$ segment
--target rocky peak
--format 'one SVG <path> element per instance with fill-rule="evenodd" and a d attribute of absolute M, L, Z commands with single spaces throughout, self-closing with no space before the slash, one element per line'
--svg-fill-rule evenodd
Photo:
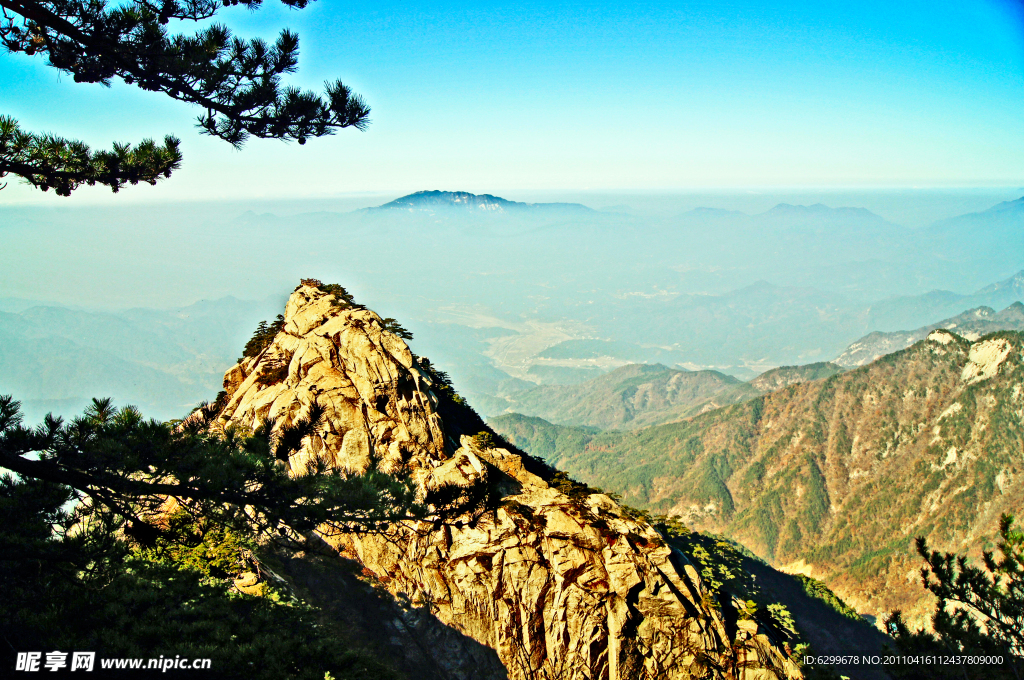
<path fill-rule="evenodd" d="M 323 537 L 340 554 L 361 563 L 364 574 L 393 596 L 495 651 L 509 678 L 558 680 L 717 677 L 800 677 L 798 668 L 756 622 L 725 623 L 695 569 L 681 553 L 672 551 L 648 524 L 635 520 L 608 496 L 552 476 L 549 468 L 501 442 L 424 361 L 416 358 L 375 312 L 348 305 L 316 285 L 300 285 L 287 302 L 284 327 L 260 355 L 246 359 L 226 372 L 220 423 L 251 429 L 269 416 L 281 427 L 307 415 L 315 404 L 325 412 L 321 427 L 287 463 L 298 470 L 310 456 L 320 455 L 346 471 L 359 472 L 374 462 L 381 471 L 410 475 L 419 487 L 487 485 L 499 495 L 490 511 L 440 526 L 429 523 L 396 525 L 387 537 L 373 533 Z M 480 670 L 448 663 L 449 678 L 498 677 Z"/>

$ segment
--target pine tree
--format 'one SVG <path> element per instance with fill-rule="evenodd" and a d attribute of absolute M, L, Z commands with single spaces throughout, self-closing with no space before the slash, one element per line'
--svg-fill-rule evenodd
<path fill-rule="evenodd" d="M 273 421 L 265 421 L 250 437 L 232 430 L 212 432 L 210 426 L 216 406 L 203 406 L 182 423 L 147 422 L 134 407 L 113 408 L 109 399 L 95 400 L 84 415 L 66 423 L 48 416 L 42 424 L 32 429 L 21 424 L 20 405 L 9 396 L 0 396 L 0 467 L 18 474 L 20 478 L 57 485 L 89 512 L 90 523 L 101 517 L 103 523 L 144 543 L 153 530 L 152 518 L 162 516 L 168 497 L 195 514 L 258 536 L 286 534 L 301 541 L 301 536 L 325 524 L 337 531 L 366 531 L 385 527 L 392 522 L 425 517 L 426 508 L 415 502 L 411 484 L 374 470 L 358 475 L 344 475 L 324 460 L 314 458 L 304 469 L 288 472 L 282 465 L 322 423 L 323 411 L 316 408 L 290 426 L 275 429 Z M 4 553 L 9 549 L 0 541 Z"/>
<path fill-rule="evenodd" d="M 911 631 L 899 611 L 894 611 L 885 621 L 886 630 L 894 639 L 898 650 L 903 654 L 940 656 L 963 655 L 970 657 L 1001 658 L 1004 662 L 998 665 L 934 666 L 898 670 L 893 674 L 901 678 L 983 678 L 990 680 L 997 678 L 1020 680 L 1024 674 L 1024 532 L 1013 529 L 1014 517 L 1005 514 L 1000 521 L 999 555 L 984 550 L 981 567 L 970 563 L 965 556 L 931 550 L 923 537 L 917 539 L 916 548 L 927 565 L 921 572 L 923 584 L 937 599 L 931 631 Z"/>
<path fill-rule="evenodd" d="M 259 39 L 245 41 L 234 37 L 225 26 L 216 23 L 191 34 L 171 34 L 167 29 L 168 22 L 199 22 L 212 19 L 223 7 L 241 4 L 251 10 L 259 9 L 263 0 L 136 0 L 109 8 L 102 0 L 0 0 L 0 40 L 8 52 L 47 57 L 49 65 L 81 82 L 109 84 L 114 78 L 203 108 L 197 124 L 202 131 L 240 148 L 250 136 L 304 142 L 309 138 L 328 135 L 345 126 L 363 130 L 369 123 L 369 107 L 341 81 L 328 82 L 322 95 L 281 84 L 281 76 L 296 70 L 299 37 L 286 29 L 272 46 Z M 52 135 L 23 131 L 12 117 L 0 116 L 0 177 L 12 174 L 43 190 L 53 189 L 63 197 L 82 185 L 105 185 L 116 191 L 126 184 L 155 183 L 181 166 L 180 140 L 168 135 L 160 145 L 149 138 L 135 145 L 116 143 L 110 151 L 92 151 L 86 144 Z M 306 6 L 310 0 L 281 0 L 297 10 Z"/>

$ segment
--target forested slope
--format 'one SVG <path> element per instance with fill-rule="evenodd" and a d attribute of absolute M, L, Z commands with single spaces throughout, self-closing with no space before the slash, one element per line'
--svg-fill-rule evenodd
<path fill-rule="evenodd" d="M 778 566 L 819 576 L 862 613 L 881 614 L 896 606 L 920 616 L 928 608 L 918 579 L 919 561 L 910 543 L 921 534 L 935 547 L 958 551 L 975 550 L 997 531 L 1000 512 L 1019 511 L 1024 503 L 1020 472 L 1024 466 L 1024 367 L 1020 356 L 1024 338 L 1017 332 L 993 333 L 972 343 L 947 331 L 935 331 L 925 340 L 864 367 L 823 380 L 798 384 L 750 401 L 709 412 L 689 420 L 626 433 L 563 428 L 511 415 L 494 420 L 493 427 L 517 445 L 546 457 L 551 463 L 592 484 L 623 494 L 625 502 L 680 517 L 696 528 L 722 531 Z"/>

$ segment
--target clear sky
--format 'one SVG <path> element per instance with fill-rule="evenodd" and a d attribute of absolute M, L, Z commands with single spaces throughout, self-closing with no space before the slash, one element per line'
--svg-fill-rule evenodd
<path fill-rule="evenodd" d="M 240 151 L 198 133 L 193 123 L 200 110 L 118 83 L 111 88 L 76 84 L 35 57 L 0 55 L 0 112 L 15 115 L 26 128 L 80 138 L 97 147 L 172 133 L 182 138 L 185 167 L 161 186 L 129 189 L 119 201 L 274 197 L 322 197 L 349 193 L 453 189 L 497 193 L 536 190 L 665 190 L 760 187 L 1021 186 L 1024 174 L 1024 20 L 1013 3 L 990 0 L 851 2 L 753 2 L 746 0 L 660 3 L 540 2 L 469 3 L 320 0 L 303 11 L 292 11 L 272 1 L 254 15 L 236 6 L 217 15 L 241 36 L 273 38 L 282 26 L 297 30 L 301 38 L 300 69 L 291 82 L 318 89 L 326 79 L 340 78 L 364 96 L 374 111 L 367 132 L 347 131 L 303 146 L 255 139 Z M 30 201 L 72 205 L 113 199 L 107 189 L 83 189 L 67 200 L 12 183 L 0 193 L 0 204 Z"/>

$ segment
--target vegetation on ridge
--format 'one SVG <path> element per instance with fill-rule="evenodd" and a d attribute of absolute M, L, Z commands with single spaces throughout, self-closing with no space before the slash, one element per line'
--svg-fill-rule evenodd
<path fill-rule="evenodd" d="M 241 362 L 245 358 L 255 357 L 262 353 L 271 344 L 278 333 L 283 329 L 285 321 L 283 315 L 279 314 L 273 322 L 261 321 L 253 335 L 246 344 L 243 350 L 242 357 L 237 361 Z"/>

